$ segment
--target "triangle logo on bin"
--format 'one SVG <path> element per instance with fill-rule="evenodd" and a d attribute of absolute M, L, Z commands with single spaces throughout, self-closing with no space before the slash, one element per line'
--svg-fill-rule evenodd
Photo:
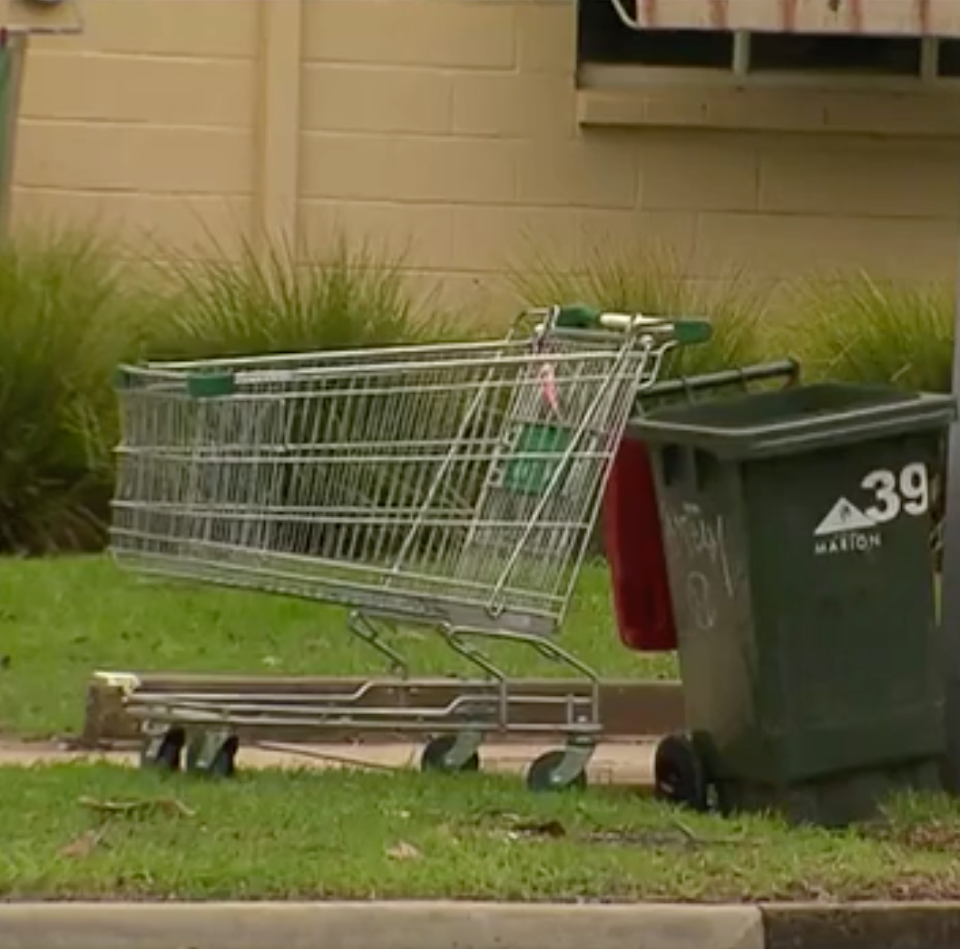
<path fill-rule="evenodd" d="M 841 497 L 814 531 L 814 536 L 821 537 L 845 532 L 871 530 L 878 526 L 871 518 L 845 497 Z"/>

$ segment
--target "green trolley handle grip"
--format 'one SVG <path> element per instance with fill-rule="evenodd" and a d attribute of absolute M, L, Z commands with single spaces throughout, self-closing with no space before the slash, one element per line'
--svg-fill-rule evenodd
<path fill-rule="evenodd" d="M 133 366 L 122 365 L 115 371 L 114 388 L 119 391 L 131 390 L 140 388 L 148 389 L 157 384 L 169 391 L 179 391 L 194 399 L 202 399 L 222 397 L 233 395 L 237 389 L 236 378 L 232 372 L 193 372 L 183 375 L 172 372 L 158 376 Z"/>
<path fill-rule="evenodd" d="M 643 327 L 647 325 L 652 332 L 670 332 L 679 344 L 686 345 L 705 343 L 712 338 L 713 330 L 709 321 L 697 318 L 670 318 L 648 317 L 638 314 L 626 314 L 606 312 L 594 307 L 580 304 L 562 306 L 556 314 L 554 324 L 557 328 L 589 330 L 594 329 L 624 330 L 636 326 Z"/>

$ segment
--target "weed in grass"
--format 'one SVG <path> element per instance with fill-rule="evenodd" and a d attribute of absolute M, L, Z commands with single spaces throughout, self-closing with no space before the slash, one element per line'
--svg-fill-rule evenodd
<path fill-rule="evenodd" d="M 884 818 L 864 827 L 861 832 L 866 836 L 911 849 L 955 854 L 960 846 L 960 822 L 958 818 L 956 801 L 946 795 L 931 795 L 907 794 L 899 797 L 886 808 Z"/>

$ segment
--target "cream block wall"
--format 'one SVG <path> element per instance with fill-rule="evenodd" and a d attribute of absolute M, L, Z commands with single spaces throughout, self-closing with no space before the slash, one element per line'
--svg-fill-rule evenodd
<path fill-rule="evenodd" d="M 155 242 L 174 242 L 183 247 L 195 246 L 210 233 L 219 239 L 250 230 L 255 179 L 255 133 L 258 74 L 259 9 L 255 0 L 205 0 L 199 3 L 164 0 L 88 0 L 83 5 L 87 28 L 82 36 L 34 38 L 29 49 L 18 130 L 13 207 L 14 222 L 66 220 L 96 226 L 129 239 L 134 247 L 148 253 Z"/>
<path fill-rule="evenodd" d="M 15 210 L 20 221 L 40 213 L 69 214 L 183 242 L 197 238 L 201 222 L 224 234 L 238 221 L 254 235 L 265 228 L 296 232 L 318 252 L 340 227 L 408 249 L 411 274 L 428 283 L 440 280 L 456 300 L 482 308 L 503 306 L 502 271 L 535 246 L 572 260 L 601 239 L 662 238 L 689 257 L 692 278 L 711 279 L 727 259 L 745 263 L 772 279 L 819 267 L 865 267 L 902 278 L 950 274 L 955 266 L 960 196 L 960 118 L 953 128 L 943 116 L 960 116 L 960 103 L 951 96 L 910 104 L 901 97 L 802 94 L 706 99 L 682 90 L 636 105 L 643 121 L 578 122 L 579 101 L 574 82 L 575 6 L 567 0 L 86 0 L 88 29 L 82 40 L 46 40 L 31 53 L 20 132 Z"/>

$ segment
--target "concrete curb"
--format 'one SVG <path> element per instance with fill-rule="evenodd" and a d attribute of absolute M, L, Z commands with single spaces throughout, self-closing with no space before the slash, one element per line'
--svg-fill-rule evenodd
<path fill-rule="evenodd" d="M 304 904 L 253 903 L 187 904 L 11 904 L 0 906 L 0 949 L 321 949 L 583 949 L 589 945 L 593 949 L 764 949 L 763 922 L 759 908 L 746 906 L 701 907 L 645 904 L 600 906 L 463 903 L 376 902 Z"/>
<path fill-rule="evenodd" d="M 833 905 L 774 904 L 762 906 L 765 935 L 765 949 L 957 949 L 960 945 L 960 903 L 890 903 L 876 902 Z"/>
<path fill-rule="evenodd" d="M 411 902 L 295 903 L 24 903 L 0 905 L 0 949 L 333 949 L 582 949 L 589 945 L 597 949 L 956 949 L 960 944 L 960 903 L 880 903 L 837 905 L 774 904 L 741 906 L 649 904 L 611 905 Z"/>

